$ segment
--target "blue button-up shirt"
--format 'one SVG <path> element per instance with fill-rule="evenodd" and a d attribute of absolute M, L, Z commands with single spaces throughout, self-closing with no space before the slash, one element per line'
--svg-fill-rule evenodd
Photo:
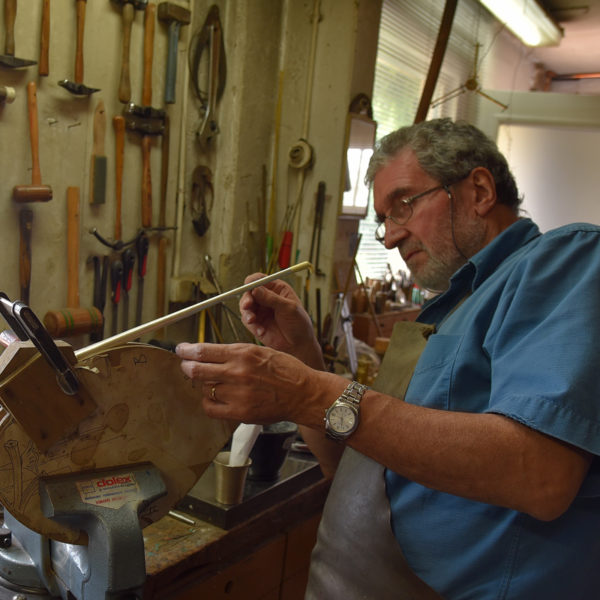
<path fill-rule="evenodd" d="M 406 402 L 444 410 L 499 414 L 600 456 L 600 227 L 587 224 L 568 225 L 542 235 L 530 219 L 520 219 L 491 242 L 453 276 L 449 289 L 425 306 L 418 320 L 438 325 L 418 363 L 406 395 Z M 570 509 L 555 521 L 543 522 L 519 512 L 431 490 L 387 470 L 386 483 L 393 516 L 393 530 L 410 565 L 421 578 L 448 599 L 600 599 L 600 469 L 595 458 L 588 476 Z"/>

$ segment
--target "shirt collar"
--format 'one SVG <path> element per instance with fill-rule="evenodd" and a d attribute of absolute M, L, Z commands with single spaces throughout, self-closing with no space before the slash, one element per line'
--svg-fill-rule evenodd
<path fill-rule="evenodd" d="M 530 218 L 521 218 L 497 235 L 492 241 L 476 254 L 452 276 L 448 290 L 435 297 L 424 305 L 424 309 L 437 305 L 441 307 L 440 303 L 445 306 L 447 300 L 451 304 L 476 290 L 499 266 L 506 258 L 531 241 L 542 234 L 537 226 Z"/>
<path fill-rule="evenodd" d="M 472 257 L 469 262 L 475 267 L 472 282 L 472 291 L 478 288 L 498 267 L 506 258 L 531 241 L 541 235 L 541 233 L 537 225 L 529 218 L 520 218 L 497 236 L 486 246 Z M 462 269 L 460 269 L 453 278 L 459 274 Z"/>

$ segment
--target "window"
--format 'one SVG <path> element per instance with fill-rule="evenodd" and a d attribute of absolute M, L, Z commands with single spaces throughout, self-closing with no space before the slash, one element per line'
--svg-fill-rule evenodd
<path fill-rule="evenodd" d="M 413 123 L 431 60 L 445 4 L 444 0 L 383 0 L 372 103 L 374 118 L 377 122 L 377 137 L 380 138 L 399 127 Z M 461 0 L 456 8 L 451 34 L 432 102 L 460 88 L 472 76 L 482 77 L 480 67 L 492 43 L 497 24 L 491 15 L 474 0 Z M 407 270 L 397 250 L 388 251 L 374 239 L 374 232 L 376 227 L 375 216 L 371 199 L 367 216 L 360 224 L 359 231 L 362 235 L 357 261 L 363 277 L 382 278 L 389 263 L 394 274 L 400 269 Z M 475 122 L 480 97 L 472 92 L 459 93 L 452 98 L 429 109 L 428 118 L 449 117 Z M 478 65 L 474 65 L 477 44 L 481 44 Z"/>

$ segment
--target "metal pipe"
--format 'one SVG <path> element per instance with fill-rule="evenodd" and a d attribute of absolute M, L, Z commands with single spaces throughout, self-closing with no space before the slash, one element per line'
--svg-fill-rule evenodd
<path fill-rule="evenodd" d="M 305 261 L 291 267 L 228 291 L 193 305 L 115 335 L 83 348 L 75 352 L 77 360 L 83 360 L 114 347 L 137 339 L 142 335 L 167 326 L 215 305 L 231 297 L 236 296 L 277 279 L 302 270 L 312 269 L 311 263 Z"/>

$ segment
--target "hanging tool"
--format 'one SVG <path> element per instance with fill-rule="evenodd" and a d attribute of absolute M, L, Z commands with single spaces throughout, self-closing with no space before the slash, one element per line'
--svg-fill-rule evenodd
<path fill-rule="evenodd" d="M 183 222 L 186 204 L 185 197 L 187 184 L 186 175 L 187 114 L 188 108 L 188 93 L 182 97 L 181 118 L 179 125 L 179 139 L 176 202 L 176 222 L 173 253 L 172 274 L 169 284 L 169 302 L 189 301 L 190 296 L 184 293 L 189 290 L 188 281 L 180 276 Z M 184 72 L 183 90 L 188 89 L 190 70 L 186 68 Z"/>
<path fill-rule="evenodd" d="M 191 11 L 172 2 L 161 2 L 158 6 L 158 18 L 168 24 L 168 50 L 165 83 L 165 93 L 164 97 L 165 103 L 170 104 L 175 103 L 175 98 L 177 67 L 177 53 L 180 30 L 182 25 L 188 25 L 191 20 Z"/>
<path fill-rule="evenodd" d="M 86 0 L 76 0 L 77 23 L 76 42 L 75 68 L 74 81 L 66 79 L 58 81 L 58 84 L 66 89 L 72 94 L 80 96 L 88 96 L 98 91 L 98 88 L 89 87 L 83 84 L 84 70 L 84 32 L 85 26 Z"/>
<path fill-rule="evenodd" d="M 8 86 L 0 86 L 0 105 L 6 103 L 12 103 L 16 97 L 16 93 L 15 88 Z"/>
<path fill-rule="evenodd" d="M 90 189 L 89 202 L 93 205 L 105 203 L 106 197 L 107 158 L 105 154 L 105 149 L 104 144 L 106 129 L 106 117 L 104 103 L 101 99 L 97 104 L 94 114 L 93 125 L 93 146 L 90 171 Z"/>
<path fill-rule="evenodd" d="M 123 314 L 122 330 L 128 329 L 129 325 L 129 293 L 132 286 L 133 272 L 135 264 L 135 253 L 132 248 L 126 248 L 123 252 L 121 258 L 123 267 L 122 282 Z"/>
<path fill-rule="evenodd" d="M 115 240 L 122 240 L 122 191 L 123 181 L 124 159 L 125 125 L 125 120 L 123 116 L 118 115 L 113 118 L 113 124 L 115 135 L 115 205 L 116 209 L 115 220 Z"/>
<path fill-rule="evenodd" d="M 93 256 L 92 260 L 94 267 L 93 301 L 93 305 L 98 309 L 103 316 L 102 328 L 99 331 L 90 333 L 90 343 L 94 343 L 100 341 L 103 337 L 103 332 L 105 320 L 104 313 L 106 301 L 107 283 L 107 279 L 109 267 L 109 258 L 107 254 L 103 256 Z"/>
<path fill-rule="evenodd" d="M 211 208 L 214 201 L 214 189 L 212 183 L 212 172 L 207 166 L 199 165 L 194 170 L 192 176 L 192 187 L 190 207 L 194 229 L 197 234 L 201 237 L 205 234 L 211 224 L 208 215 L 208 210 Z M 207 207 L 206 197 L 210 196 L 210 207 Z"/>
<path fill-rule="evenodd" d="M 122 42 L 121 71 L 118 92 L 118 98 L 120 102 L 127 103 L 131 100 L 130 62 L 130 48 L 132 25 L 135 15 L 135 10 L 145 10 L 149 0 L 111 0 L 116 4 L 121 6 L 122 10 L 122 19 L 123 29 Z"/>
<path fill-rule="evenodd" d="M 152 71 L 156 5 L 149 3 L 146 8 L 144 24 L 144 68 L 142 98 L 142 107 L 131 102 L 124 113 L 127 128 L 142 134 L 142 186 L 141 215 L 142 227 L 147 228 L 152 227 L 152 192 L 151 169 L 151 152 L 152 136 L 159 135 L 164 132 L 166 114 L 164 110 L 152 108 Z"/>
<path fill-rule="evenodd" d="M 17 202 L 29 202 L 48 201 L 52 199 L 52 190 L 50 186 L 46 185 L 42 185 L 39 158 L 39 136 L 37 106 L 37 90 L 35 82 L 32 81 L 27 84 L 27 94 L 30 138 L 32 161 L 32 181 L 31 185 L 22 185 L 13 187 L 13 199 Z"/>
<path fill-rule="evenodd" d="M 150 156 L 152 140 L 153 136 L 164 134 L 166 114 L 164 110 L 141 106 L 130 103 L 126 109 L 124 114 L 126 126 L 128 130 L 134 131 L 142 135 L 142 184 L 141 219 L 143 228 L 148 228 L 152 226 L 152 188 L 150 164 Z"/>
<path fill-rule="evenodd" d="M 215 270 L 210 255 L 205 255 L 204 259 L 206 267 L 209 272 L 212 281 L 218 294 L 222 294 L 223 293 Z M 241 339 L 237 330 L 234 324 L 230 313 L 225 304 L 225 314 L 227 321 L 235 340 L 238 341 Z"/>
<path fill-rule="evenodd" d="M 316 197 L 315 209 L 309 258 L 309 262 L 315 265 L 315 274 L 318 276 L 324 276 L 325 274 L 319 267 L 320 244 L 325 196 L 325 182 L 321 181 L 318 185 Z M 304 306 L 307 311 L 309 310 L 309 297 L 311 272 L 308 271 L 305 279 L 304 300 Z M 316 265 L 313 261 L 315 250 L 315 241 L 316 243 Z"/>
<path fill-rule="evenodd" d="M 38 69 L 38 74 L 41 76 L 49 76 L 49 53 L 50 31 L 50 0 L 43 0 L 40 41 L 40 55 Z"/>
<path fill-rule="evenodd" d="M 67 187 L 67 308 L 47 312 L 44 318 L 44 324 L 49 333 L 54 337 L 72 336 L 101 331 L 103 320 L 102 314 L 98 308 L 94 306 L 87 308 L 80 308 L 79 282 L 80 216 L 80 196 L 78 187 Z"/>
<path fill-rule="evenodd" d="M 20 298 L 25 304 L 29 304 L 31 275 L 31 239 L 33 219 L 33 211 L 27 208 L 24 208 L 19 211 L 19 228 L 20 232 L 19 257 L 19 270 L 20 292 Z"/>
<path fill-rule="evenodd" d="M 137 238 L 136 247 L 138 263 L 138 290 L 136 312 L 136 325 L 140 325 L 142 320 L 143 297 L 144 287 L 144 280 L 146 273 L 149 244 L 148 238 L 144 233 Z"/>
<path fill-rule="evenodd" d="M 116 335 L 118 331 L 118 308 L 121 296 L 123 277 L 123 264 L 120 257 L 116 257 L 111 260 L 110 269 L 111 293 L 112 312 L 111 329 L 111 335 Z"/>
<path fill-rule="evenodd" d="M 316 253 L 315 272 L 316 276 L 325 276 L 324 272 L 320 270 L 319 265 L 321 236 L 323 219 L 324 205 L 326 197 L 325 191 L 326 189 L 324 181 L 319 182 L 316 198 L 315 211 L 310 251 L 309 262 L 313 263 L 315 239 L 316 237 Z"/>
<path fill-rule="evenodd" d="M 156 316 L 159 317 L 165 314 L 166 299 L 167 249 L 168 238 L 163 234 L 166 229 L 166 210 L 168 187 L 168 176 L 170 151 L 169 147 L 170 143 L 170 119 L 166 114 L 164 131 L 162 136 L 161 153 L 161 188 L 158 225 L 159 233 L 157 244 L 158 253 L 157 260 L 157 277 Z M 157 337 L 161 337 L 163 333 L 157 333 Z"/>
<path fill-rule="evenodd" d="M 13 69 L 23 68 L 36 64 L 36 61 L 17 58 L 14 56 L 15 52 L 15 42 L 14 29 L 17 11 L 17 0 L 4 0 L 5 44 L 5 50 L 4 55 L 0 55 L 0 65 Z"/>
<path fill-rule="evenodd" d="M 209 10 L 207 17 L 199 34 L 194 37 L 190 54 L 193 88 L 201 103 L 203 112 L 202 121 L 197 132 L 197 138 L 204 150 L 210 149 L 211 142 L 219 130 L 216 118 L 216 106 L 222 95 L 225 86 L 226 72 L 225 51 L 222 26 L 220 21 L 219 8 L 214 4 Z M 201 91 L 198 82 L 198 71 L 202 54 L 205 48 L 209 49 L 208 67 L 208 90 L 206 94 Z"/>
<path fill-rule="evenodd" d="M 320 12 L 320 0 L 314 0 L 312 16 L 312 29 L 304 107 L 302 134 L 299 140 L 291 146 L 288 152 L 288 166 L 299 173 L 296 196 L 292 203 L 288 203 L 280 231 L 280 241 L 279 246 L 272 254 L 268 270 L 272 271 L 275 259 L 281 264 L 285 264 L 289 252 L 290 260 L 297 261 L 299 254 L 299 250 L 293 248 L 298 242 L 302 208 L 304 184 L 307 170 L 312 167 L 314 160 L 314 153 L 311 144 L 307 141 L 309 128 L 316 55 L 318 28 L 321 17 Z"/>

